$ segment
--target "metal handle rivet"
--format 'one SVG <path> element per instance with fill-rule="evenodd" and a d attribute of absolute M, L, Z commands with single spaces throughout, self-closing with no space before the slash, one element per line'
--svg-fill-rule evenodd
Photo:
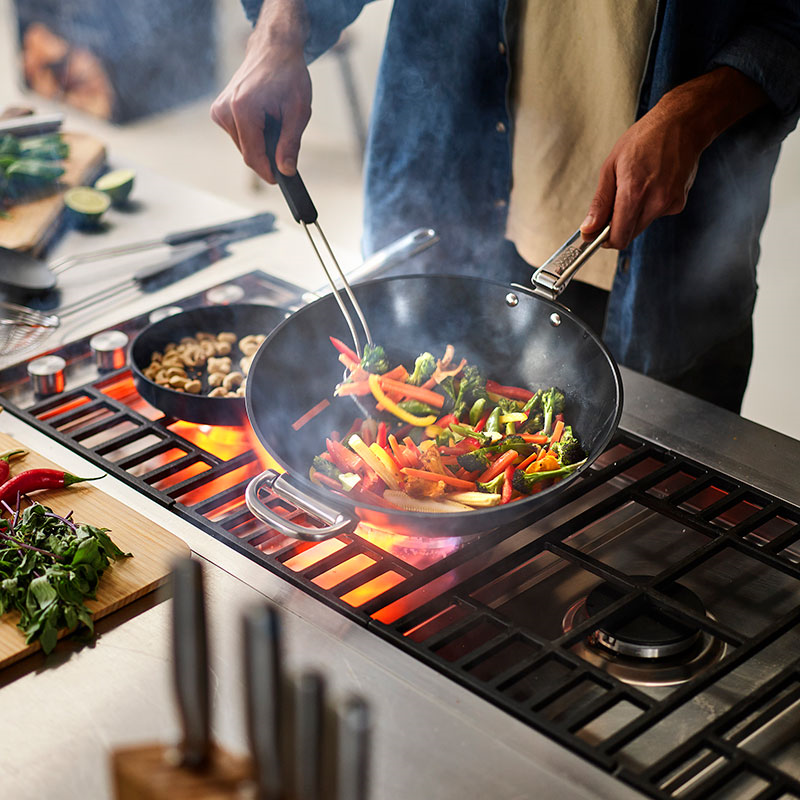
<path fill-rule="evenodd" d="M 514 292 L 510 292 L 506 295 L 505 300 L 507 306 L 512 307 L 516 307 L 519 303 L 519 298 Z"/>
<path fill-rule="evenodd" d="M 553 312 L 549 317 L 551 325 L 555 327 L 559 327 L 562 321 L 560 316 L 557 312 Z"/>

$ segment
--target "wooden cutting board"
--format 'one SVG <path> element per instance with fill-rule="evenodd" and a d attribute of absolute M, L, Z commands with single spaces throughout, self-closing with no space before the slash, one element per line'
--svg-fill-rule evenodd
<path fill-rule="evenodd" d="M 70 147 L 69 157 L 62 163 L 66 170 L 60 181 L 60 189 L 51 194 L 26 203 L 17 204 L 8 209 L 8 217 L 0 219 L 0 245 L 14 250 L 29 251 L 36 256 L 44 248 L 51 234 L 57 230 L 64 208 L 63 193 L 68 188 L 93 182 L 105 161 L 106 151 L 101 141 L 87 134 L 64 132 L 63 137 Z"/>
<path fill-rule="evenodd" d="M 74 520 L 110 529 L 109 534 L 114 542 L 125 552 L 133 553 L 133 557 L 114 562 L 104 573 L 99 583 L 96 600 L 86 601 L 96 621 L 162 585 L 170 574 L 172 562 L 178 557 L 189 555 L 189 548 L 184 542 L 104 492 L 101 479 L 97 484 L 77 484 L 64 489 L 35 492 L 30 496 L 62 515 L 74 511 Z M 0 616 L 0 669 L 40 649 L 39 643 L 26 645 L 24 636 L 16 626 L 20 615 L 15 612 Z M 12 475 L 26 469 L 57 466 L 36 452 L 30 452 L 25 458 L 12 460 Z M 15 449 L 25 448 L 8 435 L 0 433 L 0 452 Z M 92 469 L 89 475 L 99 474 L 100 470 Z M 60 637 L 68 632 L 62 631 Z"/>

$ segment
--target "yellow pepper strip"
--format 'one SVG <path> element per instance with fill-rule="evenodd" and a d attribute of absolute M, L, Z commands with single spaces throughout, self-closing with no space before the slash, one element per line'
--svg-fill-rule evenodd
<path fill-rule="evenodd" d="M 527 415 L 523 413 L 519 412 L 514 412 L 506 414 L 499 416 L 499 423 L 502 424 L 523 422 L 527 420 Z"/>
<path fill-rule="evenodd" d="M 377 457 L 357 434 L 353 434 L 348 440 L 348 444 L 353 450 L 380 478 L 391 489 L 396 490 L 400 490 L 400 484 L 391 471 L 385 467 L 381 459 Z"/>
<path fill-rule="evenodd" d="M 424 417 L 416 416 L 401 408 L 389 398 L 383 391 L 380 385 L 378 375 L 371 373 L 368 378 L 369 387 L 377 402 L 382 405 L 385 410 L 393 414 L 402 420 L 412 425 L 420 427 L 425 427 L 434 423 L 437 419 L 436 415 L 431 414 Z"/>
<path fill-rule="evenodd" d="M 374 443 L 369 446 L 370 451 L 381 461 L 386 469 L 389 470 L 398 482 L 398 484 L 401 480 L 402 476 L 395 463 L 384 449 L 378 444 L 378 443 Z"/>

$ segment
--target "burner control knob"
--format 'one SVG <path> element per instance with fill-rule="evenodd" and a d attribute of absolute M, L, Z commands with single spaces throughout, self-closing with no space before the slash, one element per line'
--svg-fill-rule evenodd
<path fill-rule="evenodd" d="M 206 299 L 209 304 L 216 305 L 226 305 L 239 302 L 245 297 L 245 289 L 237 284 L 229 283 L 217 286 L 210 289 L 206 292 Z"/>
<path fill-rule="evenodd" d="M 27 371 L 31 379 L 35 393 L 39 396 L 48 396 L 63 392 L 65 385 L 64 373 L 66 362 L 62 357 L 55 355 L 46 355 L 28 362 Z"/>
<path fill-rule="evenodd" d="M 89 342 L 91 350 L 94 354 L 98 370 L 103 371 L 118 369 L 124 366 L 126 362 L 126 349 L 130 338 L 124 332 L 115 330 L 107 330 L 94 335 Z"/>

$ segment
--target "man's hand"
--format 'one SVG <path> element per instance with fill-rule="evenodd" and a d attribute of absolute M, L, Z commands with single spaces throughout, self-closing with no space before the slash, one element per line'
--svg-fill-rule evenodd
<path fill-rule="evenodd" d="M 266 155 L 263 132 L 265 115 L 269 114 L 281 122 L 281 133 L 276 149 L 276 163 L 282 174 L 291 175 L 295 174 L 302 134 L 309 120 L 311 112 L 311 83 L 303 52 L 306 33 L 303 0 L 285 0 L 281 2 L 265 3 L 255 29 L 249 38 L 243 62 L 211 107 L 211 118 L 229 134 L 240 151 L 246 164 L 270 184 L 276 182 Z"/>
<path fill-rule="evenodd" d="M 665 95 L 656 106 L 633 125 L 622 135 L 601 167 L 598 186 L 580 230 L 586 239 L 593 238 L 611 220 L 611 232 L 605 246 L 622 250 L 656 218 L 682 211 L 695 177 L 701 153 L 718 136 L 739 119 L 767 102 L 766 96 L 758 86 L 740 72 L 728 67 L 722 67 L 680 86 Z"/>

